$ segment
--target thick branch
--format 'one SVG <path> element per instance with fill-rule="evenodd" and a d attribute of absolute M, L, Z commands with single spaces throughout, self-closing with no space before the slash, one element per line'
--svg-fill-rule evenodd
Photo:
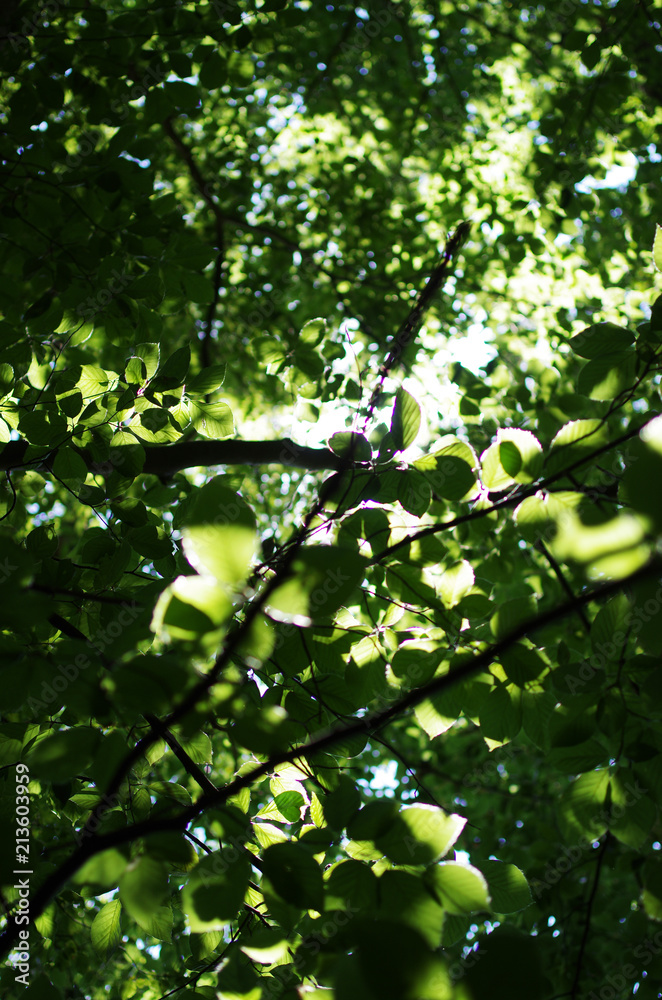
<path fill-rule="evenodd" d="M 190 467 L 225 465 L 263 465 L 276 464 L 291 467 L 305 468 L 311 471 L 328 470 L 339 470 L 342 466 L 341 458 L 326 448 L 312 448 L 299 445 L 288 438 L 278 440 L 254 441 L 232 440 L 224 441 L 202 440 L 146 448 L 145 472 L 160 475 L 168 475 Z"/>
<path fill-rule="evenodd" d="M 185 469 L 223 465 L 266 465 L 275 464 L 306 469 L 310 471 L 330 470 L 337 471 L 344 467 L 341 458 L 326 448 L 312 448 L 299 445 L 288 438 L 277 440 L 254 441 L 232 440 L 197 440 L 166 445 L 144 446 L 146 457 L 143 473 L 168 476 Z M 57 450 L 41 449 L 42 455 L 28 454 L 28 444 L 24 441 L 13 441 L 7 443 L 0 454 L 0 471 L 37 464 L 50 465 Z M 91 471 L 103 471 L 98 469 L 89 453 L 81 449 L 76 449 L 83 458 Z M 113 462 L 111 457 L 110 465 L 116 464 L 121 469 L 121 461 Z M 117 449 L 118 459 L 122 449 Z"/>

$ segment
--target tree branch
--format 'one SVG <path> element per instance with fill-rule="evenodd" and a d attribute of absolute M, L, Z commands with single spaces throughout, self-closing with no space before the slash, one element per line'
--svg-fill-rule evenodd
<path fill-rule="evenodd" d="M 653 412 L 645 421 L 631 428 L 623 434 L 588 454 L 579 458 L 568 466 L 540 481 L 508 495 L 489 506 L 479 508 L 445 522 L 438 522 L 416 531 L 383 549 L 372 558 L 372 564 L 377 563 L 394 552 L 422 538 L 443 532 L 468 522 L 478 520 L 502 509 L 515 507 L 526 498 L 545 491 L 549 486 L 569 476 L 572 471 L 589 463 L 594 463 L 597 457 L 638 436 L 644 427 L 659 415 Z"/>
<path fill-rule="evenodd" d="M 371 417 L 385 379 L 396 364 L 400 361 L 407 346 L 413 341 L 436 294 L 445 280 L 449 270 L 470 232 L 470 223 L 462 221 L 447 241 L 439 261 L 406 318 L 399 328 L 387 358 L 379 370 L 379 377 L 372 394 L 367 411 L 367 421 Z"/>
<path fill-rule="evenodd" d="M 152 713 L 144 713 L 144 717 L 154 732 L 162 738 L 190 776 L 195 780 L 203 792 L 211 793 L 216 791 L 216 786 L 193 760 L 170 731 L 157 716 Z"/>
<path fill-rule="evenodd" d="M 593 909 L 607 849 L 611 839 L 611 835 L 608 830 L 599 850 L 593 884 L 591 888 L 587 904 L 585 920 L 577 960 L 573 982 L 570 992 L 571 1000 L 577 998 L 583 963 L 591 925 Z"/>
<path fill-rule="evenodd" d="M 288 437 L 279 440 L 247 441 L 237 439 L 227 440 L 195 440 L 166 445 L 143 446 L 147 457 L 142 472 L 166 477 L 184 469 L 224 465 L 266 465 L 275 464 L 306 469 L 310 471 L 339 470 L 344 467 L 342 459 L 328 448 L 312 448 L 297 444 Z M 58 449 L 33 449 L 31 454 L 27 442 L 21 440 L 8 442 L 0 453 L 0 471 L 41 464 L 49 468 Z M 84 460 L 91 471 L 99 471 L 91 455 L 83 449 L 75 449 Z"/>
<path fill-rule="evenodd" d="M 534 547 L 538 549 L 545 557 L 564 591 L 569 598 L 573 598 L 574 594 L 559 563 L 554 557 L 545 544 L 541 537 L 534 543 Z M 582 608 L 577 608 L 577 614 L 586 632 L 590 634 L 591 624 Z"/>
<path fill-rule="evenodd" d="M 301 745 L 275 754 L 252 770 L 237 777 L 222 788 L 202 794 L 198 800 L 178 814 L 145 820 L 104 834 L 82 831 L 87 838 L 55 871 L 48 875 L 29 901 L 29 910 L 31 922 L 40 915 L 53 897 L 88 858 L 104 850 L 159 832 L 184 830 L 189 823 L 206 810 L 220 805 L 281 765 L 312 756 L 356 735 L 370 735 L 427 698 L 437 695 L 454 685 L 467 679 L 486 667 L 513 644 L 537 631 L 554 623 L 592 602 L 609 597 L 634 584 L 661 573 L 662 561 L 655 559 L 626 578 L 608 582 L 538 615 L 454 670 L 434 678 L 423 686 L 411 690 L 401 698 L 371 714 L 324 732 Z M 10 951 L 18 939 L 18 927 L 11 917 L 0 937 L 0 956 Z M 162 725 L 168 726 L 179 719 L 197 700 L 198 694 L 194 690 Z M 243 633 L 237 631 L 234 644 L 217 663 L 217 667 L 228 659 Z M 153 742 L 156 735 L 152 729 L 152 741 L 143 741 L 134 747 L 130 757 L 134 758 L 142 752 L 140 744 Z M 264 599 L 249 621 L 249 626 L 264 603 Z"/>

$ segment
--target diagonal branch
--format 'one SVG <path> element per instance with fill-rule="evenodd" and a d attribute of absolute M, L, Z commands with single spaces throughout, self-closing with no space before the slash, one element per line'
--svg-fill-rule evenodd
<path fill-rule="evenodd" d="M 542 539 L 538 539 L 535 546 L 546 558 L 560 585 L 568 597 L 572 599 L 574 594 L 560 565 L 547 547 Z M 588 619 L 583 608 L 577 608 L 577 614 L 580 619 L 585 630 L 588 634 L 591 628 L 591 624 Z"/>
<path fill-rule="evenodd" d="M 654 412 L 647 420 L 631 428 L 623 434 L 575 461 L 568 466 L 540 481 L 508 495 L 489 506 L 479 508 L 445 522 L 438 522 L 421 529 L 388 546 L 374 556 L 372 562 L 377 563 L 394 552 L 422 538 L 449 530 L 462 524 L 480 519 L 502 509 L 515 507 L 525 499 L 547 489 L 551 485 L 567 477 L 574 470 L 594 461 L 599 456 L 638 436 L 643 428 L 658 416 Z"/>
<path fill-rule="evenodd" d="M 281 765 L 311 757 L 353 736 L 370 735 L 428 698 L 435 696 L 479 672 L 500 656 L 516 642 L 566 617 L 592 602 L 601 600 L 662 572 L 662 561 L 656 558 L 626 578 L 606 583 L 536 616 L 453 671 L 434 678 L 426 684 L 409 692 L 401 698 L 371 714 L 324 732 L 302 745 L 274 754 L 267 760 L 234 779 L 222 788 L 203 793 L 197 801 L 177 815 L 150 819 L 103 834 L 96 834 L 91 830 L 82 832 L 87 838 L 55 871 L 49 874 L 29 902 L 30 919 L 34 920 L 43 912 L 52 898 L 88 858 L 102 851 L 158 832 L 181 831 L 203 811 L 220 805 Z M 11 918 L 0 936 L 0 956 L 10 951 L 18 939 L 18 926 Z M 169 726 L 180 719 L 198 699 L 199 693 L 195 688 L 162 725 Z M 239 628 L 234 634 L 235 642 L 229 644 L 217 663 L 217 667 L 228 660 L 245 632 Z M 150 737 L 135 746 L 129 756 L 132 764 L 157 737 L 152 729 Z M 263 599 L 250 607 L 246 616 L 249 626 L 263 605 L 268 591 L 265 587 Z M 258 609 L 250 616 L 251 608 Z"/>
<path fill-rule="evenodd" d="M 150 726 L 153 732 L 163 739 L 188 773 L 205 793 L 211 793 L 216 791 L 216 787 L 208 777 L 192 759 L 171 732 L 159 718 L 151 713 L 144 713 L 144 717 Z"/>
<path fill-rule="evenodd" d="M 370 419 L 386 378 L 394 366 L 399 363 L 406 348 L 411 344 L 419 330 L 425 316 L 431 305 L 433 298 L 441 287 L 455 258 L 469 235 L 470 223 L 465 221 L 460 223 L 456 230 L 446 243 L 439 262 L 433 271 L 409 313 L 397 332 L 389 354 L 379 370 L 379 377 L 368 405 L 366 424 Z"/>

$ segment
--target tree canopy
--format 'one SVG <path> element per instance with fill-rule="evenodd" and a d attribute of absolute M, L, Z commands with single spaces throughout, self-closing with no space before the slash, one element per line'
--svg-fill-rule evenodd
<path fill-rule="evenodd" d="M 35 1000 L 186 997 L 213 1000 L 536 1000 L 662 996 L 662 663 L 662 416 L 659 409 L 662 354 L 660 131 L 662 26 L 645 0 L 344 2 L 289 0 L 9 3 L 0 11 L 2 179 L 0 197 L 0 701 L 3 995 Z"/>

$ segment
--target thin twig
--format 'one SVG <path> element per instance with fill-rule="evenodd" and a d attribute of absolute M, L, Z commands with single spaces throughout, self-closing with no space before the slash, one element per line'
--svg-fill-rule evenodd
<path fill-rule="evenodd" d="M 366 426 L 371 418 L 378 398 L 383 388 L 384 382 L 394 366 L 399 363 L 406 348 L 412 343 L 437 292 L 441 287 L 456 256 L 469 235 L 470 223 L 465 221 L 460 223 L 452 236 L 448 239 L 439 261 L 410 311 L 398 331 L 386 360 L 379 369 L 377 382 L 370 399 L 365 420 Z"/>
<path fill-rule="evenodd" d="M 589 936 L 592 914 L 602 869 L 611 836 L 607 831 L 598 853 L 595 875 L 587 904 L 586 917 L 582 934 L 574 977 L 570 992 L 570 996 L 573 1000 L 577 997 L 581 975 L 583 960 Z"/>
<path fill-rule="evenodd" d="M 535 545 L 543 554 L 548 561 L 562 588 L 569 598 L 574 598 L 574 594 L 566 578 L 560 565 L 546 546 L 542 539 L 538 539 Z M 586 631 L 590 632 L 591 628 L 591 624 L 582 608 L 578 608 L 577 613 Z"/>

